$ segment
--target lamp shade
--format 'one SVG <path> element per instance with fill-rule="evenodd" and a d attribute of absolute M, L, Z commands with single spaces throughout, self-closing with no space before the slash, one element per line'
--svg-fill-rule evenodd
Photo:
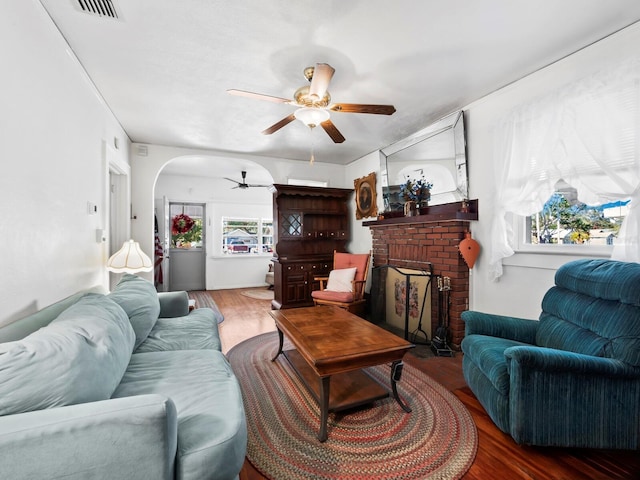
<path fill-rule="evenodd" d="M 330 118 L 330 114 L 325 110 L 317 108 L 304 107 L 297 110 L 294 113 L 295 118 L 299 120 L 309 127 L 313 128 Z"/>
<path fill-rule="evenodd" d="M 118 273 L 125 273 L 148 272 L 154 269 L 152 261 L 140 248 L 139 243 L 132 240 L 130 240 L 123 243 L 122 248 L 111 256 L 107 263 L 107 270 Z"/>

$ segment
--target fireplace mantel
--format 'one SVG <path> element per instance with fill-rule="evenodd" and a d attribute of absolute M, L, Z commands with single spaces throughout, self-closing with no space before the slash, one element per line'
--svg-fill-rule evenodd
<path fill-rule="evenodd" d="M 412 216 L 395 215 L 388 218 L 380 218 L 377 220 L 363 222 L 363 226 L 374 227 L 379 226 L 410 223 L 424 223 L 454 221 L 474 221 L 478 220 L 478 199 L 468 200 L 468 211 L 464 212 L 460 211 L 462 207 L 461 202 L 438 205 L 428 207 L 428 213 L 420 215 Z"/>

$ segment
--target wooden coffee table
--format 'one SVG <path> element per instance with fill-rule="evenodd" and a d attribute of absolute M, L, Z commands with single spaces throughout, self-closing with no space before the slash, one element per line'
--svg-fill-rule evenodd
<path fill-rule="evenodd" d="M 367 374 L 364 368 L 387 363 L 391 363 L 390 382 L 394 398 L 407 413 L 412 411 L 398 395 L 396 383 L 400 380 L 403 366 L 402 359 L 405 353 L 415 345 L 373 324 L 342 309 L 332 306 L 310 307 L 270 311 L 275 321 L 279 336 L 279 349 L 272 361 L 283 353 L 320 406 L 320 426 L 318 438 L 323 443 L 327 438 L 327 421 L 329 413 L 359 406 L 389 396 L 389 390 Z M 296 348 L 282 352 L 284 334 Z"/>

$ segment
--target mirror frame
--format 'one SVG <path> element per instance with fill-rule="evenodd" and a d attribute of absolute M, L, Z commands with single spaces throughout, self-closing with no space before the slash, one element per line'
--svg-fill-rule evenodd
<path fill-rule="evenodd" d="M 380 150 L 380 176 L 382 188 L 382 194 L 385 212 L 402 210 L 402 207 L 391 208 L 390 197 L 395 193 L 390 191 L 393 185 L 389 186 L 388 173 L 389 161 L 393 162 L 393 155 L 438 135 L 450 135 L 453 146 L 456 175 L 456 189 L 442 193 L 453 193 L 455 197 L 454 202 L 440 202 L 432 195 L 429 205 L 433 205 L 458 202 L 468 199 L 468 177 L 466 151 L 466 142 L 464 124 L 464 112 L 460 110 L 446 116 L 436 122 L 408 137 Z M 425 169 L 429 161 L 425 160 Z"/>

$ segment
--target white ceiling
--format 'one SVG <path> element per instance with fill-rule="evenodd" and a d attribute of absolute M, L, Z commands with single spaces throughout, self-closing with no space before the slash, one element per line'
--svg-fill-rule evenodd
<path fill-rule="evenodd" d="M 310 129 L 295 121 L 272 135 L 264 136 L 260 132 L 294 111 L 293 106 L 234 96 L 225 93 L 231 87 L 290 99 L 297 88 L 306 84 L 302 69 L 322 61 L 337 69 L 329 88 L 333 101 L 345 103 L 393 104 L 397 111 L 391 116 L 332 112 L 332 121 L 347 140 L 335 145 L 322 129 L 313 130 L 316 161 L 345 164 L 414 133 L 439 118 L 639 20 L 640 4 L 637 0 L 544 0 L 530 1 L 498 0 L 297 0 L 243 0 L 113 0 L 120 19 L 94 16 L 78 10 L 78 0 L 40 0 L 132 141 L 309 161 Z"/>

